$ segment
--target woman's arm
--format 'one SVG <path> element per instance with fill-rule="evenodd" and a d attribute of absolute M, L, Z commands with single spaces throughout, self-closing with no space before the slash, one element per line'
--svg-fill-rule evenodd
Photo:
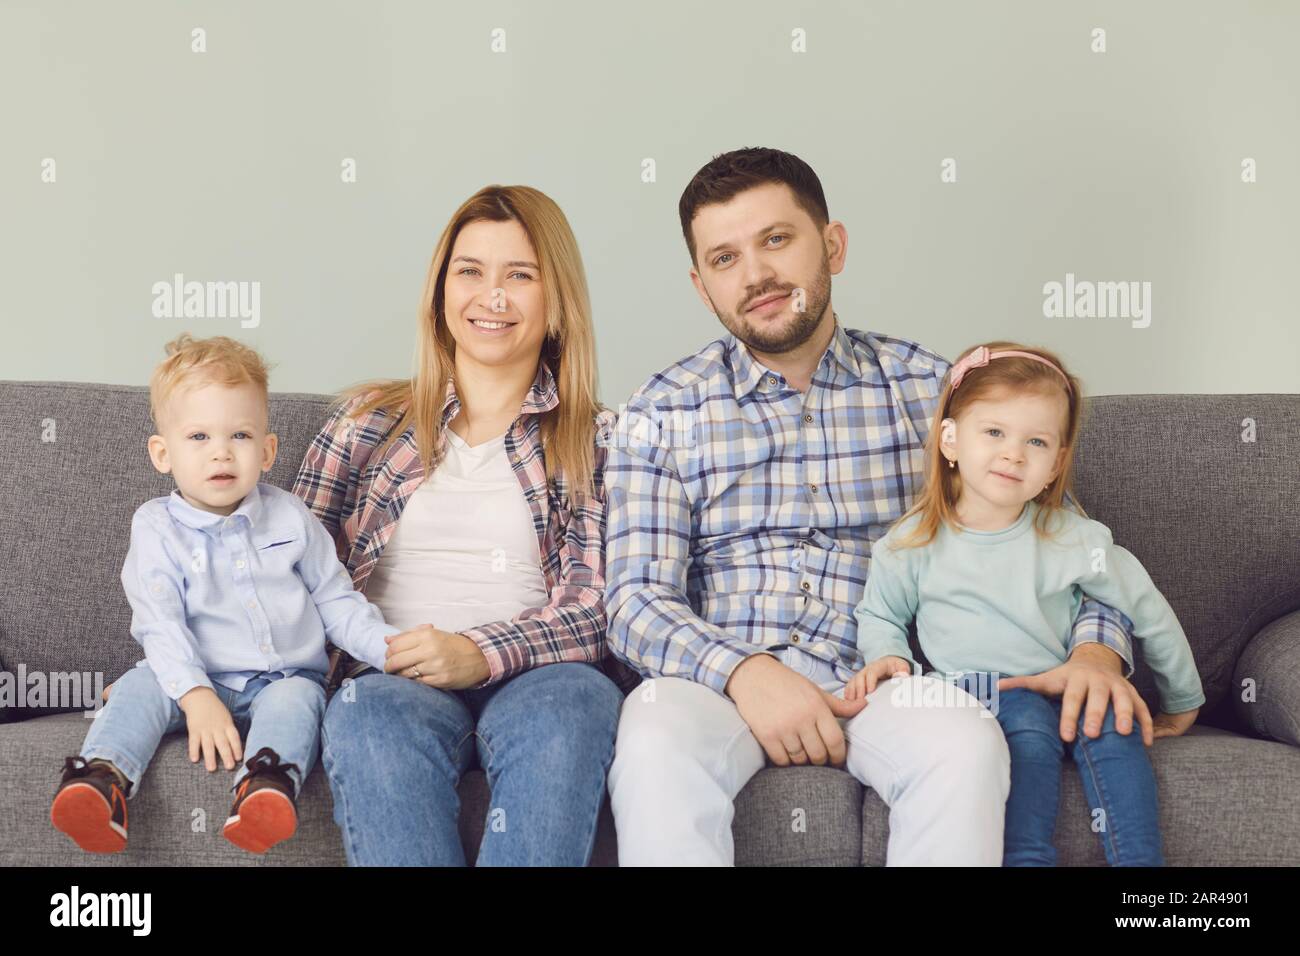
<path fill-rule="evenodd" d="M 550 663 L 567 662 L 597 663 L 606 657 L 606 616 L 604 602 L 604 534 L 606 519 L 606 502 L 604 490 L 604 464 L 614 415 L 606 410 L 598 418 L 594 453 L 593 496 L 569 492 L 573 510 L 559 512 L 555 539 L 558 547 L 559 575 L 545 606 L 526 609 L 510 621 L 493 622 L 459 632 L 474 641 L 488 662 L 490 676 L 478 686 L 487 686 L 532 668 Z"/>
<path fill-rule="evenodd" d="M 353 401 L 339 404 L 314 438 L 305 454 L 291 492 L 300 498 L 325 527 L 335 541 L 337 551 L 341 554 L 345 553 L 344 543 L 340 541 L 340 531 L 349 499 L 355 500 L 355 491 L 351 496 L 350 463 L 354 434 L 353 423 L 345 417 L 357 403 Z"/>

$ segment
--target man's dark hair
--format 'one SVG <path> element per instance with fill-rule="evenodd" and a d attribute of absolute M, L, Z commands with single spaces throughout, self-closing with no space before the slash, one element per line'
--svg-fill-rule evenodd
<path fill-rule="evenodd" d="M 829 223 L 829 214 L 821 182 L 811 167 L 797 156 L 777 149 L 751 147 L 726 152 L 715 157 L 697 172 L 684 191 L 679 201 L 679 215 L 684 236 L 693 264 L 696 260 L 696 249 L 691 224 L 699 208 L 708 204 L 725 203 L 745 190 L 768 183 L 783 183 L 791 189 L 799 206 L 805 210 L 819 229 Z"/>

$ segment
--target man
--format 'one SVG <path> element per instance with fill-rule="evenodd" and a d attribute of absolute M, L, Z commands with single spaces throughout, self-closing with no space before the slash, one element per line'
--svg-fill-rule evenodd
<path fill-rule="evenodd" d="M 831 304 L 831 278 L 845 267 L 847 236 L 843 223 L 831 221 L 820 182 L 810 166 L 791 154 L 769 149 L 743 149 L 718 156 L 696 174 L 678 204 L 696 291 L 730 334 L 649 379 L 626 404 L 605 470 L 608 504 L 606 603 L 611 651 L 648 679 L 624 703 L 609 784 L 622 865 L 734 863 L 731 829 L 735 796 L 763 765 L 841 765 L 890 805 L 889 864 L 999 865 L 1010 759 L 999 725 L 947 688 L 948 706 L 932 706 L 935 677 L 911 676 L 870 688 L 864 702 L 836 696 L 860 662 L 853 609 L 864 592 L 872 545 L 907 508 L 921 481 L 922 451 L 949 362 L 911 341 L 841 327 Z M 1061 735 L 1071 740 L 1083 705 L 1085 734 L 1097 736 L 1109 702 L 1121 733 L 1131 732 L 1134 715 L 1151 742 L 1151 715 L 1122 673 L 1132 673 L 1131 622 L 1118 611 L 1086 600 L 1073 629 L 1069 661 L 1045 674 L 1003 682 L 1062 698 Z"/>

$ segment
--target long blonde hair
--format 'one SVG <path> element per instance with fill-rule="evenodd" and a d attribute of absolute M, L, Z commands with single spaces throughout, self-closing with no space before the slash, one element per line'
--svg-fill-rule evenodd
<path fill-rule="evenodd" d="M 924 487 L 911 508 L 895 522 L 895 526 L 917 514 L 919 518 L 914 528 L 894 542 L 898 548 L 923 546 L 934 540 L 942 523 L 954 528 L 959 526 L 956 509 L 961 480 L 957 470 L 949 467 L 939 448 L 944 418 L 956 418 L 971 404 L 1005 390 L 1016 396 L 1031 392 L 1042 394 L 1066 391 L 1060 375 L 1040 362 L 1019 356 L 998 357 L 986 365 L 969 370 L 963 378 L 960 389 L 953 391 L 950 370 L 947 375 L 925 445 L 923 474 Z M 1082 402 L 1080 381 L 1067 370 L 1056 355 L 1048 350 L 1007 341 L 982 343 L 991 351 L 1018 350 L 1040 355 L 1060 368 L 1069 381 L 1067 419 L 1062 440 L 1063 460 L 1056 478 L 1033 499 L 1040 506 L 1034 528 L 1041 537 L 1051 537 L 1051 521 L 1063 507 L 1067 493 L 1072 495 L 1073 455 L 1081 421 Z M 977 345 L 963 351 L 958 362 L 976 349 Z M 1081 505 L 1074 501 L 1078 513 L 1087 517 Z"/>
<path fill-rule="evenodd" d="M 548 481 L 562 473 L 573 490 L 592 493 L 594 419 L 604 409 L 596 397 L 596 366 L 594 336 L 586 277 L 574 234 L 556 202 L 532 187 L 491 185 L 480 190 L 459 207 L 443 231 L 430 261 L 420 305 L 416 365 L 412 378 L 361 383 L 341 392 L 340 403 L 374 392 L 350 412 L 353 419 L 381 406 L 397 419 L 376 453 L 380 455 L 414 423 L 416 444 L 426 476 L 442 458 L 442 413 L 448 384 L 453 376 L 455 344 L 444 317 L 445 283 L 449 259 L 459 232 L 470 223 L 516 221 L 524 228 L 537 253 L 546 311 L 546 333 L 539 362 L 548 363 L 558 388 L 559 406 L 542 414 L 539 424 Z"/>

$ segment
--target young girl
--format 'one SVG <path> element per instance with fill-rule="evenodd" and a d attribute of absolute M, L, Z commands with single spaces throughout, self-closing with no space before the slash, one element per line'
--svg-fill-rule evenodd
<path fill-rule="evenodd" d="M 1011 779 L 1004 832 L 1004 865 L 1055 865 L 1053 836 L 1064 756 L 1070 754 L 1078 766 L 1091 810 L 1090 826 L 1100 835 L 1109 865 L 1163 866 L 1154 774 L 1140 733 L 1118 734 L 1111 707 L 1097 739 L 1080 733 L 1068 744 L 1059 737 L 1060 701 L 1023 688 L 996 692 L 998 678 L 1042 673 L 1066 661 L 1068 635 L 1085 593 L 1130 617 L 1135 638 L 1154 673 L 1162 712 L 1154 718 L 1155 736 L 1179 735 L 1192 725 L 1205 699 L 1188 641 L 1173 612 L 1134 555 L 1114 544 L 1108 528 L 1086 517 L 1069 494 L 1081 405 L 1080 384 L 1050 352 L 998 341 L 966 351 L 952 368 L 927 442 L 926 485 L 916 503 L 874 547 L 865 595 L 854 612 L 859 622 L 858 645 L 866 665 L 846 686 L 845 699 L 856 699 L 875 689 L 876 682 L 906 668 L 919 672 L 907 645 L 907 624 L 915 617 L 921 649 L 939 673 L 972 693 L 998 717 L 1010 749 Z"/>

